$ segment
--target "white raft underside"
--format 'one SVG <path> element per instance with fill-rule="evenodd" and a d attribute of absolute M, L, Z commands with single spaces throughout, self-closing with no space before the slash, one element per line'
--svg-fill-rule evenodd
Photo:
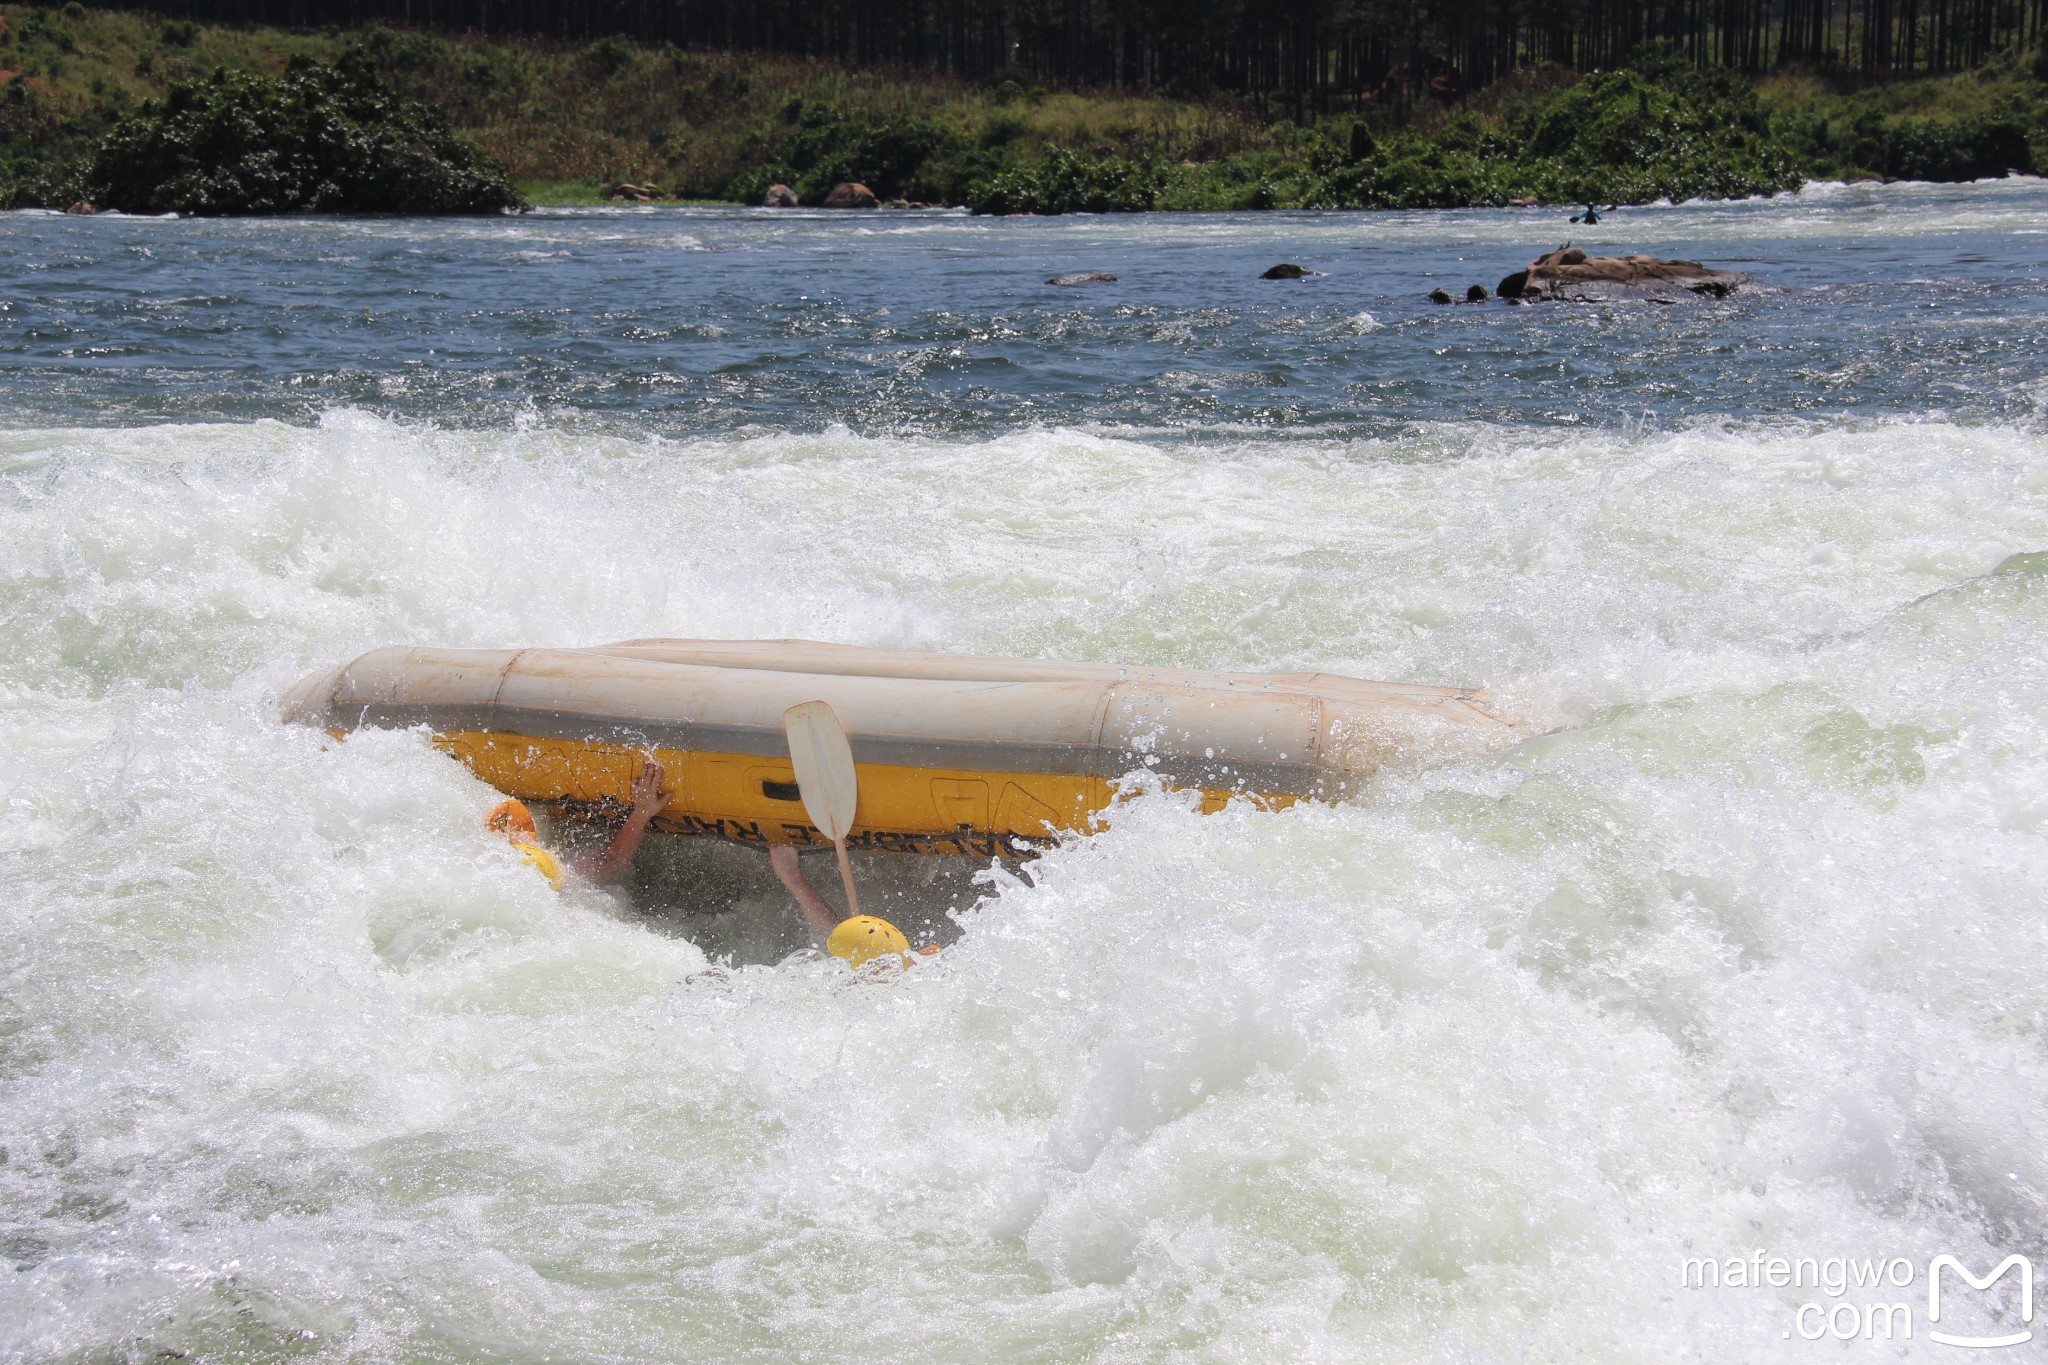
<path fill-rule="evenodd" d="M 482 650 L 403 646 L 380 649 L 302 680 L 282 698 L 284 719 L 334 730 L 427 727 L 438 735 L 481 734 L 629 749 L 788 758 L 781 717 L 789 706 L 818 698 L 829 703 L 848 732 L 857 764 L 963 773 L 1056 775 L 1112 781 L 1146 768 L 1171 785 L 1289 800 L 1338 798 L 1382 768 L 1413 768 L 1508 746 L 1526 731 L 1492 713 L 1478 690 L 1370 682 L 1329 674 L 1237 674 L 902 652 L 801 641 L 637 640 L 582 649 Z"/>

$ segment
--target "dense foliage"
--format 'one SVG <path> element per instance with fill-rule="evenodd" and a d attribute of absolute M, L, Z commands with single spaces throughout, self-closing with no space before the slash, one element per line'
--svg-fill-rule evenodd
<path fill-rule="evenodd" d="M 1922 180 L 1959 181 L 2048 169 L 2048 79 L 2048 63 L 2007 58 L 1993 61 L 1971 72 L 1937 81 L 1835 81 L 1814 73 L 1792 74 L 1767 82 L 1765 105 L 1771 129 L 1796 154 L 1809 173 L 1825 178 L 1868 176 Z"/>
<path fill-rule="evenodd" d="M 1472 114 L 1451 121 L 1431 136 L 1406 133 L 1378 139 L 1361 123 L 1340 139 L 1326 135 L 1291 164 L 1257 157 L 1210 167 L 1084 158 L 1061 152 L 995 177 L 982 187 L 973 204 L 979 211 L 1047 213 L 1171 207 L 1279 207 L 1410 208 L 1497 205 L 1524 198 L 1552 202 L 1641 202 L 1773 193 L 1795 187 L 1803 178 L 1797 157 L 1770 132 L 1752 91 L 1736 82 L 1704 79 L 1658 80 L 1652 71 L 1599 73 L 1554 94 L 1516 117 L 1491 124 Z"/>
<path fill-rule="evenodd" d="M 754 204 L 772 183 L 788 184 L 804 204 L 820 203 L 835 184 L 844 181 L 862 182 L 884 199 L 897 198 L 949 202 L 961 196 L 976 167 L 962 164 L 969 145 L 960 134 L 923 117 L 908 116 L 867 119 L 835 105 L 796 100 L 782 110 L 779 121 L 785 125 L 761 163 L 720 187 L 727 197 Z"/>
<path fill-rule="evenodd" d="M 1003 78 L 1199 93 L 1226 91 L 1274 94 L 1320 114 L 1357 103 L 1469 93 L 1531 62 L 1552 62 L 1583 70 L 1617 66 L 1644 42 L 1671 41 L 1697 61 L 1755 73 L 1793 63 L 1827 63 L 1868 73 L 1966 70 L 2003 51 L 2040 49 L 2048 0 L 1571 0 L 1049 0 L 679 0 L 658 4 L 594 3 L 590 0 L 145 0 L 135 7 L 218 21 L 350 26 L 371 20 L 490 33 L 519 33 L 587 41 L 609 34 L 692 47 L 795 53 L 856 65 L 897 64 L 982 80 Z"/>
<path fill-rule="evenodd" d="M 1016 211 L 1491 204 L 1524 197 L 1557 203 L 1752 193 L 1808 177 L 1970 178 L 2048 163 L 2048 91 L 2031 58 L 1998 59 L 1964 75 L 1876 81 L 1824 70 L 1794 70 L 1758 80 L 1735 75 L 1669 46 L 1625 69 L 1582 76 L 1564 66 L 1532 65 L 1480 92 L 1329 110 L 1261 97 L 1064 89 L 1018 78 L 973 82 L 930 72 L 638 43 L 610 35 L 581 45 L 374 27 L 334 31 L 215 27 L 107 9 L 29 7 L 0 0 L 0 204 L 64 205 L 89 195 L 85 176 L 112 131 L 132 139 L 145 104 L 161 119 L 175 97 L 251 108 L 266 137 L 304 137 L 262 101 L 209 93 L 273 81 L 295 61 L 376 78 L 377 100 L 428 104 L 542 202 L 593 202 L 621 181 L 656 188 L 659 197 L 757 202 L 769 183 L 788 182 L 814 204 L 840 179 L 864 181 L 884 197 Z M 185 167 L 182 179 L 215 206 L 325 202 L 365 177 L 339 177 L 250 147 Z M 458 204 L 463 176 L 436 173 L 405 188 Z M 176 156 L 159 168 L 130 147 L 139 173 L 174 178 Z M 247 162 L 229 187 L 220 168 Z M 198 128 L 165 129 L 175 143 Z"/>
<path fill-rule="evenodd" d="M 99 145 L 84 173 L 85 195 L 101 207 L 148 213 L 224 214 L 339 213 L 457 214 L 498 212 L 521 204 L 502 168 L 453 133 L 439 109 L 395 96 L 357 59 L 333 67 L 298 61 L 278 78 L 215 71 L 207 81 L 176 85 L 162 103 L 151 103 L 116 127 Z"/>

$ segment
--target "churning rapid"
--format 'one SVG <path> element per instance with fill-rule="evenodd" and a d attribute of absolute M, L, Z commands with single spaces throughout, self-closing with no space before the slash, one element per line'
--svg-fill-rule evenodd
<path fill-rule="evenodd" d="M 1927 1332 L 2010 1330 L 2011 1299 L 1957 1292 L 1927 1321 L 1928 1260 L 2048 1256 L 2048 425 L 2048 303 L 2039 286 L 2048 189 L 2018 184 L 1809 190 L 1793 199 L 1617 212 L 1599 241 L 1750 270 L 1760 289 L 1700 307 L 1432 308 L 1430 283 L 1488 282 L 1562 236 L 1561 218 L 1487 213 L 1050 221 L 589 212 L 475 224 L 8 219 L 0 399 L 0 1359 L 187 1360 L 1797 1360 L 1941 1354 Z M 584 644 L 649 635 L 812 638 L 908 648 L 1478 685 L 1547 733 L 1500 754 L 1387 774 L 1354 803 L 1210 815 L 1143 783 L 1106 830 L 1015 866 L 869 858 L 876 903 L 951 945 L 891 982 L 798 956 L 802 924 L 754 851 L 702 843 L 650 847 L 632 901 L 585 887 L 559 897 L 480 828 L 493 794 L 411 731 L 328 738 L 277 723 L 277 694 L 303 673 L 384 643 Z M 1681 1266 L 1758 1256 L 1903 1264 L 1910 1288 L 1699 1286 Z M 1806 1341 L 1821 1309 L 1908 1303 L 1914 1340 Z M 1119 284 L 1069 292 L 1040 283 L 1059 268 L 1111 268 Z M 1294 284 L 1248 278 L 1279 259 L 1328 272 Z"/>

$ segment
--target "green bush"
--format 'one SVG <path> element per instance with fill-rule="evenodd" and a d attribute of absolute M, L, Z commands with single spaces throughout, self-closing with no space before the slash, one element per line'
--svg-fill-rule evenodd
<path fill-rule="evenodd" d="M 1849 117 L 1828 118 L 1813 111 L 1793 111 L 1780 117 L 1775 131 L 1819 173 L 1880 175 L 1900 179 L 1952 182 L 2005 176 L 2010 170 L 2031 174 L 2036 164 L 2025 123 L 2016 118 L 1996 113 L 1944 118 L 1916 115 L 1888 116 L 1867 108 Z"/>
<path fill-rule="evenodd" d="M 75 36 L 61 18 L 48 11 L 34 8 L 20 24 L 19 39 L 24 46 L 46 44 L 64 53 L 75 54 L 78 50 Z"/>
<path fill-rule="evenodd" d="M 449 60 L 450 48 L 442 39 L 429 32 L 401 32 L 374 24 L 360 32 L 353 45 L 365 53 L 380 75 L 387 79 L 396 76 L 417 77 L 437 72 Z"/>
<path fill-rule="evenodd" d="M 64 207 L 85 198 L 87 193 L 82 176 L 82 168 L 75 163 L 64 163 L 33 159 L 18 159 L 0 163 L 0 207 Z"/>
<path fill-rule="evenodd" d="M 602 78 L 608 78 L 632 66 L 635 61 L 635 50 L 631 44 L 617 36 L 607 35 L 590 44 L 584 53 L 585 61 Z"/>
<path fill-rule="evenodd" d="M 1776 192 L 1796 187 L 1803 178 L 1792 150 L 1770 136 L 1747 88 L 1703 79 L 1679 81 L 1628 70 L 1596 74 L 1547 99 L 1526 119 L 1520 154 L 1529 165 L 1528 190 L 1549 200 L 1643 202 L 1654 199 L 1725 198 Z"/>
<path fill-rule="evenodd" d="M 2032 156 L 2026 129 L 2014 120 L 1982 117 L 1947 123 L 1926 118 L 1900 118 L 1886 129 L 1883 169 L 1887 175 L 1903 179 L 1938 181 L 1960 181 L 2005 176 L 2009 170 L 2032 171 Z"/>
<path fill-rule="evenodd" d="M 969 203 L 980 213 L 1136 211 L 1153 208 L 1443 208 L 1500 204 L 1527 195 L 1554 202 L 1645 202 L 1659 198 L 1736 197 L 1795 188 L 1802 179 L 1796 155 L 1772 135 L 1749 87 L 1720 73 L 1664 72 L 1669 56 L 1652 52 L 1642 69 L 1597 74 L 1552 93 L 1511 120 L 1490 120 L 1467 111 L 1428 136 L 1406 132 L 1376 139 L 1364 123 L 1334 124 L 1299 137 L 1290 156 L 1270 151 L 1244 154 L 1220 166 L 1184 168 L 1165 163 L 1056 151 L 1037 161 L 1008 168 L 979 186 Z"/>
<path fill-rule="evenodd" d="M 84 178 L 95 204 L 132 212 L 207 215 L 256 215 L 310 212 L 428 214 L 493 213 L 524 205 L 502 168 L 450 131 L 445 116 L 432 107 L 398 98 L 378 82 L 356 53 L 331 67 L 296 60 L 279 78 L 216 71 L 208 81 L 175 85 L 162 103 L 151 102 L 107 136 L 92 157 Z"/>
<path fill-rule="evenodd" d="M 2019 56 L 2008 54 L 1973 72 L 1898 81 L 1828 87 L 1812 76 L 1765 84 L 1772 133 L 1798 154 L 1811 175 L 1823 178 L 1874 176 L 1947 182 L 2000 177 L 2012 170 L 2031 174 L 2048 153 L 2048 88 Z"/>
<path fill-rule="evenodd" d="M 729 196 L 741 202 L 757 202 L 770 184 L 787 183 L 804 203 L 820 203 L 836 184 L 849 181 L 865 184 L 883 199 L 902 197 L 924 200 L 952 200 L 962 191 L 961 178 L 982 165 L 960 134 L 918 118 L 861 118 L 830 104 L 805 104 L 799 99 L 785 104 L 780 117 L 788 129 L 774 140 L 764 164 L 736 178 L 726 189 Z"/>
<path fill-rule="evenodd" d="M 1138 212 L 1154 209 L 1166 185 L 1166 177 L 1160 165 L 1114 157 L 1084 157 L 1065 149 L 1055 149 L 1044 158 L 999 173 L 972 190 L 971 206 L 976 212 L 998 214 L 1089 212 Z"/>

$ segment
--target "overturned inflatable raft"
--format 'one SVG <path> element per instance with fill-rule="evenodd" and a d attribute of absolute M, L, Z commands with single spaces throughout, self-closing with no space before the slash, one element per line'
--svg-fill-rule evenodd
<path fill-rule="evenodd" d="M 1344 797 L 1373 774 L 1505 747 L 1524 735 L 1475 690 L 1368 682 L 1327 674 L 1234 674 L 900 652 L 798 641 L 641 640 L 583 649 L 494 650 L 399 647 L 380 649 L 302 680 L 283 697 L 283 718 L 341 734 L 360 728 L 423 728 L 492 787 L 571 819 L 623 814 L 633 773 L 648 755 L 666 766 L 673 795 L 654 825 L 668 832 L 758 843 L 823 844 L 807 819 L 789 761 L 781 716 L 791 705 L 819 698 L 831 704 L 850 737 L 860 786 L 852 847 L 980 856 L 1014 856 L 1065 832 L 1093 829 L 1135 771 L 1147 770 L 1172 787 L 1198 790 L 1207 811 L 1241 795 L 1272 807 Z"/>

